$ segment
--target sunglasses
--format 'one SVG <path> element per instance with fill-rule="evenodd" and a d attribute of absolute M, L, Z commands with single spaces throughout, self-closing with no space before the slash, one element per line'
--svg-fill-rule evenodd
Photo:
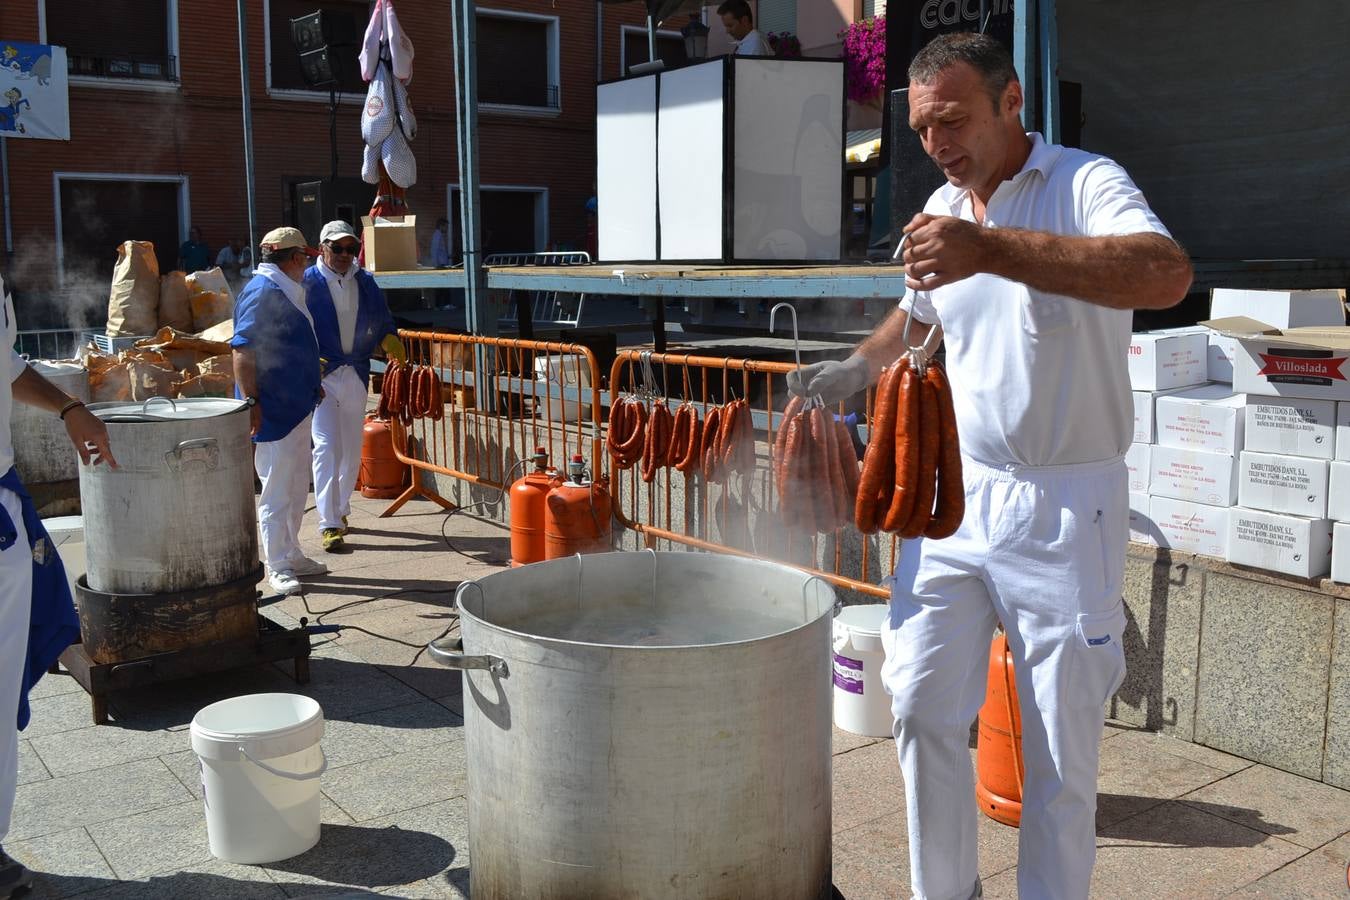
<path fill-rule="evenodd" d="M 334 254 L 343 255 L 355 255 L 358 251 L 359 245 L 354 243 L 348 244 L 333 244 L 329 243 L 328 247 Z"/>

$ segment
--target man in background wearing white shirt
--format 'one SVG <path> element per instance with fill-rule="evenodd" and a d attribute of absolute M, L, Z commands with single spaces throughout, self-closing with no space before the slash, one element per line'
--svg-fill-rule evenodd
<path fill-rule="evenodd" d="M 747 0 L 726 0 L 716 9 L 729 35 L 736 44 L 735 54 L 743 56 L 769 56 L 773 55 L 762 35 L 754 27 L 752 13 Z"/>
<path fill-rule="evenodd" d="M 303 284 L 321 356 L 323 397 L 312 418 L 313 477 L 323 550 L 341 552 L 348 527 L 351 497 L 359 471 L 371 356 L 381 347 L 389 357 L 402 361 L 407 359 L 384 295 L 372 276 L 355 261 L 361 244 L 350 224 L 340 220 L 327 223 L 321 231 L 321 259 L 305 272 Z"/>

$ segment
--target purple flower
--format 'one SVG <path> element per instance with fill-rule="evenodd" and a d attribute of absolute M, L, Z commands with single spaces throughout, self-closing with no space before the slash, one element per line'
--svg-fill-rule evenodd
<path fill-rule="evenodd" d="M 846 65 L 847 96 L 851 101 L 866 102 L 872 100 L 884 90 L 886 79 L 886 32 L 884 16 L 877 16 L 850 24 L 840 35 L 843 41 L 842 57 Z"/>

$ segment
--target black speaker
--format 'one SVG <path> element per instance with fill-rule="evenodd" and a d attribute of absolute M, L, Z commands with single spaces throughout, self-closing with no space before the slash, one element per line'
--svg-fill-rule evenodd
<path fill-rule="evenodd" d="M 330 54 L 330 48 L 325 45 L 320 48 L 300 53 L 299 58 L 302 77 L 308 86 L 317 87 L 335 84 L 337 79 L 334 74 Z"/>
<path fill-rule="evenodd" d="M 891 247 L 895 245 L 900 230 L 916 214 L 922 211 L 932 193 L 945 182 L 945 177 L 925 152 L 917 135 L 908 125 L 908 89 L 904 88 L 890 93 L 889 116 L 891 128 L 887 137 L 890 149 L 892 234 Z"/>
<path fill-rule="evenodd" d="M 337 80 L 333 64 L 332 50 L 352 48 L 356 45 L 355 18 L 351 15 L 338 15 L 320 10 L 313 13 L 290 20 L 292 42 L 299 54 L 301 73 L 306 84 L 311 87 L 324 87 L 336 84 Z"/>
<path fill-rule="evenodd" d="M 310 246 L 317 247 L 319 243 L 318 239 L 325 220 L 325 196 L 324 181 L 295 183 L 295 219 L 296 225 L 304 235 Z"/>
<path fill-rule="evenodd" d="M 293 45 L 301 54 L 326 46 L 328 42 L 324 33 L 325 16 L 321 10 L 290 20 L 290 26 Z"/>

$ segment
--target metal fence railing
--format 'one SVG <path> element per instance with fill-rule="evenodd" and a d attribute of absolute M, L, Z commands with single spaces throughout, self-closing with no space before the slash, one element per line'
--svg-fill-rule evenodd
<path fill-rule="evenodd" d="M 420 471 L 437 473 L 483 487 L 505 489 L 522 471 L 521 467 L 536 447 L 545 446 L 559 467 L 574 454 L 581 454 L 594 474 L 602 471 L 600 372 L 591 349 L 574 344 L 419 331 L 400 331 L 411 365 L 433 367 L 442 382 L 443 418 L 423 417 L 395 430 L 395 451 L 401 461 Z M 412 485 L 382 515 L 391 515 L 413 496 L 422 496 L 449 505 L 414 477 Z"/>
<path fill-rule="evenodd" d="M 794 531 L 783 525 L 774 477 L 774 443 L 788 397 L 783 376 L 793 368 L 789 363 L 621 350 L 609 375 L 609 397 L 643 392 L 640 363 L 650 363 L 655 380 L 673 410 L 682 402 L 693 403 L 704 421 L 710 409 L 739 398 L 750 402 L 756 445 L 756 467 L 749 475 L 730 474 L 724 483 L 711 483 L 696 471 L 685 476 L 673 468 L 661 469 L 650 484 L 640 478 L 637 465 L 627 471 L 610 470 L 615 513 L 621 524 L 642 534 L 649 545 L 661 540 L 698 549 L 775 559 L 803 568 L 839 586 L 872 596 L 886 598 L 890 592 L 878 582 L 893 570 L 900 540 L 889 534 L 863 535 L 851 526 L 822 534 Z M 868 389 L 865 408 L 870 412 L 874 392 Z"/>
<path fill-rule="evenodd" d="M 30 329 L 17 332 L 14 348 L 20 355 L 32 359 L 68 359 L 77 356 L 80 348 L 84 342 L 83 331 L 69 329 Z"/>

